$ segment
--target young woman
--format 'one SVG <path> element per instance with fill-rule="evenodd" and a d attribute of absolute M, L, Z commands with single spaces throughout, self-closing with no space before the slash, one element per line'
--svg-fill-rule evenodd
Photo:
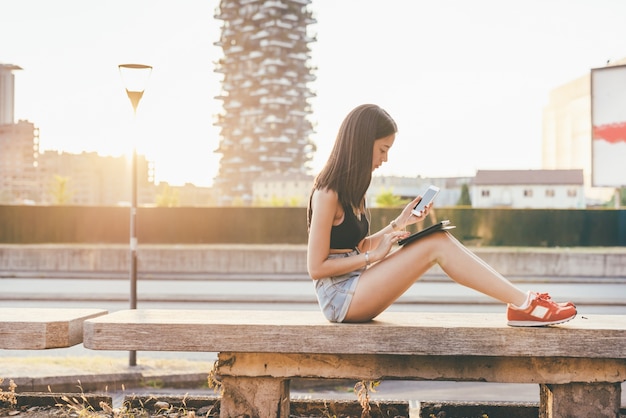
<path fill-rule="evenodd" d="M 434 264 L 438 264 L 448 276 L 458 283 L 506 303 L 508 324 L 512 326 L 541 326 L 566 322 L 576 316 L 576 307 L 571 303 L 556 303 L 546 294 L 522 291 L 471 252 L 449 233 L 444 231 L 431 234 L 396 251 L 391 252 L 392 246 L 407 235 L 406 226 L 423 220 L 429 213 L 432 203 L 417 217 L 411 210 L 421 200 L 420 196 L 410 202 L 390 224 L 378 232 L 370 234 L 365 203 L 365 195 L 371 180 L 372 172 L 386 162 L 397 132 L 397 126 L 389 114 L 376 105 L 367 104 L 359 106 L 350 112 L 341 125 L 331 154 L 325 166 L 316 178 L 309 203 L 308 218 L 309 237 L 307 262 L 309 274 L 314 281 L 319 304 L 327 320 L 335 322 L 362 322 L 371 320 L 385 310 Z"/>

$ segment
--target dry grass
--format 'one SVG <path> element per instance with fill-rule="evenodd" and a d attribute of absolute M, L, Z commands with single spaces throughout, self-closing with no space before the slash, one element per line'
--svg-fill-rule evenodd
<path fill-rule="evenodd" d="M 101 402 L 95 407 L 91 405 L 87 396 L 82 392 L 78 395 L 61 395 L 59 400 L 52 406 L 41 406 L 22 408 L 17 408 L 17 396 L 15 392 L 17 385 L 11 380 L 8 393 L 0 390 L 0 417 L 9 416 L 16 416 L 26 418 L 60 417 L 77 418 L 197 418 L 196 411 L 186 408 L 185 397 L 182 401 L 182 406 L 173 406 L 166 402 L 160 402 L 156 399 L 151 410 L 142 403 L 137 407 L 131 400 L 126 400 L 120 408 L 114 408 L 106 402 Z M 209 408 L 200 415 L 208 418 L 216 417 L 214 408 Z M 0 377 L 0 384 L 4 381 Z"/>
<path fill-rule="evenodd" d="M 362 408 L 361 418 L 370 418 L 371 414 L 371 404 L 370 393 L 376 392 L 376 388 L 380 385 L 380 381 L 377 380 L 373 381 L 367 381 L 363 380 L 356 383 L 354 387 L 354 391 L 357 397 L 357 399 Z"/>
<path fill-rule="evenodd" d="M 0 387 L 0 406 L 5 405 L 9 407 L 15 407 L 17 404 L 17 399 L 15 394 L 15 390 L 17 386 L 12 379 L 9 382 L 9 392 L 4 392 Z M 0 378 L 0 386 L 4 382 L 4 378 Z"/>
<path fill-rule="evenodd" d="M 55 406 L 23 407 L 18 409 L 17 404 L 16 385 L 11 379 L 8 392 L 0 390 L 0 417 L 9 416 L 18 416 L 22 418 L 66 417 L 70 418 L 189 418 L 204 417 L 211 418 L 219 416 L 219 400 L 213 404 L 198 410 L 188 408 L 185 401 L 187 394 L 176 406 L 152 396 L 143 400 L 136 398 L 126 399 L 120 407 L 114 408 L 106 402 L 101 402 L 94 406 L 83 392 L 80 380 L 77 384 L 81 394 L 73 395 L 61 395 L 58 401 L 54 398 Z M 370 393 L 375 392 L 381 381 L 358 381 L 353 389 L 361 409 L 361 418 L 371 418 L 371 404 Z M 216 373 L 217 361 L 207 378 L 208 386 L 220 395 L 223 388 Z M 319 416 L 325 418 L 338 418 L 327 407 L 321 411 Z M 0 378 L 0 385 L 5 380 Z"/>

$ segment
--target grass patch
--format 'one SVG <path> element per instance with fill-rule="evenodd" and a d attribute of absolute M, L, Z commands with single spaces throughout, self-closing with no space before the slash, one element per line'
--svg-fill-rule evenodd
<path fill-rule="evenodd" d="M 4 391 L 0 387 L 0 407 L 5 405 L 9 407 L 15 407 L 17 404 L 17 400 L 15 394 L 15 390 L 17 387 L 13 380 L 10 380 L 9 383 L 8 391 Z M 0 386 L 4 382 L 4 378 L 0 378 Z"/>

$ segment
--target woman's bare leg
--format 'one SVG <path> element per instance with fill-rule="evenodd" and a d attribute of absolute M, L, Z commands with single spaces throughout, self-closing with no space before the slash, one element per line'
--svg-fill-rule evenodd
<path fill-rule="evenodd" d="M 526 301 L 527 293 L 516 287 L 482 260 L 465 247 L 449 233 L 443 232 L 430 235 L 393 253 L 363 273 L 357 286 L 345 320 L 354 322 L 367 321 L 378 315 L 395 301 L 420 277 L 436 263 L 440 265 L 444 272 L 457 283 L 475 290 L 506 303 L 521 305 Z"/>

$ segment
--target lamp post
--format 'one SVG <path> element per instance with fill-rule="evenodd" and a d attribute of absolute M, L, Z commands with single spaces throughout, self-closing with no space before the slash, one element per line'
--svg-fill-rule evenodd
<path fill-rule="evenodd" d="M 135 141 L 133 139 L 133 145 L 131 171 L 131 199 L 130 222 L 130 309 L 136 309 L 137 305 L 137 245 L 136 224 L 137 202 L 137 154 Z M 136 118 L 137 108 L 142 97 L 148 80 L 152 70 L 151 66 L 140 64 L 120 64 L 118 67 L 127 95 L 131 102 L 133 109 L 135 122 Z M 129 366 L 136 366 L 136 352 L 132 350 L 129 354 Z"/>

